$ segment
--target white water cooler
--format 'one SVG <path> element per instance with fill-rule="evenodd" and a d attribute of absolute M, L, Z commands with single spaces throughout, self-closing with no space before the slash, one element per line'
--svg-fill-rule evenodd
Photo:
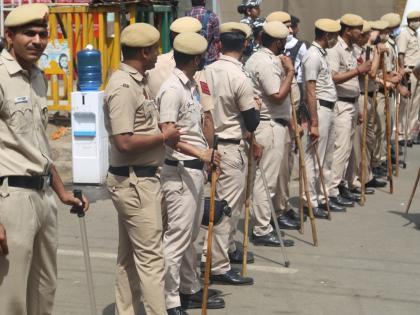
<path fill-rule="evenodd" d="M 73 183 L 82 184 L 102 184 L 105 182 L 108 168 L 108 135 L 105 128 L 103 107 L 104 97 L 103 91 L 91 91 L 87 92 L 72 92 L 72 110 L 71 114 L 72 126 L 72 147 Z"/>

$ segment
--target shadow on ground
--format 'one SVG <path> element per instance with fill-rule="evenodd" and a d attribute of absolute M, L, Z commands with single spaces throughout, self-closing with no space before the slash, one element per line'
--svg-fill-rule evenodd
<path fill-rule="evenodd" d="M 115 303 L 112 303 L 105 307 L 102 313 L 102 315 L 114 315 L 115 313 Z M 136 313 L 136 315 L 146 315 L 146 313 L 142 304 L 141 304 L 140 308 L 140 312 Z"/>
<path fill-rule="evenodd" d="M 415 210 L 410 210 L 410 211 L 407 215 L 405 212 L 393 211 L 389 211 L 390 213 L 398 215 L 402 217 L 408 221 L 404 226 L 408 226 L 412 224 L 414 224 L 415 229 L 420 230 L 420 210 L 417 210 L 417 214 Z"/>

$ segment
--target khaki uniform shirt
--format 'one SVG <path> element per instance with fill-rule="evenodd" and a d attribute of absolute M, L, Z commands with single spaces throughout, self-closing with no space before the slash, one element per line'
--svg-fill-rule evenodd
<path fill-rule="evenodd" d="M 34 66 L 30 73 L 22 68 L 5 48 L 0 55 L 0 177 L 15 175 L 28 176 L 41 175 L 45 175 L 49 173 L 52 163 L 51 154 L 46 129 L 48 121 L 47 96 L 47 83 L 41 70 Z"/>
<path fill-rule="evenodd" d="M 148 82 L 152 97 L 154 98 L 157 96 L 162 85 L 169 77 L 176 66 L 174 58 L 174 54 L 173 50 L 165 54 L 159 56 L 156 63 L 155 68 L 147 72 Z M 205 112 L 212 110 L 214 106 L 211 94 L 207 82 L 204 71 L 197 71 L 194 77 L 198 85 L 200 96 L 201 104 Z"/>
<path fill-rule="evenodd" d="M 270 100 L 270 96 L 279 92 L 280 87 L 285 76 L 285 73 L 278 56 L 275 56 L 273 52 L 264 47 L 252 55 L 247 62 L 245 68 L 252 80 L 254 91 L 262 100 L 262 105 L 260 113 L 260 117 L 263 119 L 281 119 L 290 120 L 291 114 L 290 98 L 288 96 L 281 105 L 274 103 Z"/>
<path fill-rule="evenodd" d="M 420 59 L 420 43 L 416 32 L 407 26 L 402 29 L 401 33 L 397 39 L 398 51 L 399 53 L 404 54 L 405 66 L 415 66 Z"/>
<path fill-rule="evenodd" d="M 395 71 L 396 71 L 396 64 L 398 56 L 397 50 L 397 46 L 395 41 L 391 38 L 389 38 L 387 42 L 385 44 L 389 51 L 389 52 L 387 55 L 385 52 L 386 68 L 388 72 Z"/>
<path fill-rule="evenodd" d="M 122 153 L 117 149 L 112 136 L 126 133 L 130 133 L 140 135 L 153 135 L 160 134 L 160 130 L 158 126 L 159 115 L 154 100 L 150 98 L 150 93 L 147 84 L 147 79 L 135 69 L 126 64 L 121 63 L 119 69 L 113 73 L 105 90 L 105 121 L 108 132 L 110 136 L 110 148 L 109 157 L 110 165 L 115 167 L 124 166 L 160 166 L 163 161 L 164 146 L 159 146 L 146 152 L 138 153 Z"/>
<path fill-rule="evenodd" d="M 359 63 L 363 63 L 366 62 L 366 55 L 367 45 L 361 47 L 357 45 L 354 45 L 354 49 Z M 376 87 L 375 81 L 370 78 L 370 76 L 368 76 L 368 92 L 374 92 Z M 361 75 L 360 77 L 359 75 L 359 80 L 360 92 L 364 94 L 365 88 L 365 75 Z M 371 50 L 370 59 L 372 61 L 374 52 L 375 51 Z"/>
<path fill-rule="evenodd" d="M 241 112 L 255 107 L 254 95 L 251 81 L 247 76 L 243 68 L 242 63 L 234 58 L 222 54 L 218 60 L 210 65 L 206 69 L 206 74 L 211 90 L 218 92 L 214 97 L 214 102 L 215 106 L 212 112 L 216 134 L 221 138 L 226 139 L 242 139 L 246 131 Z"/>
<path fill-rule="evenodd" d="M 334 82 L 333 83 L 330 67 L 327 61 L 327 54 L 326 50 L 321 47 L 317 42 L 313 42 L 311 47 L 308 49 L 307 53 L 304 57 L 302 62 L 303 66 L 303 71 L 304 81 L 316 81 L 316 96 L 318 100 L 323 100 L 332 102 L 336 102 L 337 98 L 337 94 Z"/>
<path fill-rule="evenodd" d="M 346 43 L 340 35 L 338 38 L 338 43 L 332 48 L 328 50 L 327 60 L 328 60 L 332 72 L 341 73 L 349 71 L 355 69 L 357 66 L 357 58 L 354 50 L 354 46 L 350 47 Z M 345 82 L 340 84 L 336 84 L 337 93 L 338 97 L 343 97 L 354 98 L 359 96 L 360 90 L 359 85 L 359 81 L 357 75 L 351 79 Z"/>
<path fill-rule="evenodd" d="M 203 133 L 202 124 L 202 118 L 203 110 L 200 101 L 200 97 L 195 79 L 191 81 L 180 69 L 175 68 L 172 73 L 162 86 L 157 97 L 157 102 L 160 113 L 160 123 L 165 123 L 174 122 L 180 129 L 183 134 L 180 139 L 198 148 L 206 149 L 208 146 Z M 191 160 L 196 158 L 180 153 L 166 145 L 166 158 L 173 160 Z"/>

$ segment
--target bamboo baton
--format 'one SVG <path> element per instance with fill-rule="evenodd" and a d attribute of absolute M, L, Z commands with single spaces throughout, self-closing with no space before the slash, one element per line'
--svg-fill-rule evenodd
<path fill-rule="evenodd" d="M 213 163 L 214 155 L 214 151 L 217 150 L 218 144 L 218 138 L 216 134 L 214 137 L 212 159 L 211 185 L 210 200 L 209 220 L 208 229 L 208 237 L 206 258 L 205 267 L 204 284 L 203 288 L 202 309 L 202 315 L 207 315 L 207 307 L 208 293 L 210 274 L 211 269 L 212 253 L 212 244 L 213 232 L 214 220 L 215 202 L 216 194 L 217 172 L 217 166 Z"/>
<path fill-rule="evenodd" d="M 367 131 L 368 107 L 368 93 L 369 79 L 369 75 L 367 72 L 364 77 L 364 100 L 363 117 L 362 132 L 361 155 L 361 172 L 360 176 L 361 188 L 361 203 L 360 201 L 361 206 L 364 206 L 366 199 L 366 189 L 365 185 L 366 181 L 366 153 Z M 370 56 L 371 48 L 369 45 L 366 50 L 366 61 L 370 61 Z"/>
<path fill-rule="evenodd" d="M 420 168 L 419 166 L 418 174 L 412 191 L 409 201 L 407 205 L 406 211 L 406 215 L 408 213 L 411 206 L 412 201 L 414 197 L 415 193 L 417 189 L 420 178 Z"/>
<path fill-rule="evenodd" d="M 398 93 L 398 89 L 396 89 L 395 102 L 395 132 L 394 136 L 395 150 L 395 155 L 396 165 L 395 176 L 398 177 L 399 175 L 400 164 L 399 151 L 399 118 L 400 98 L 400 94 Z M 395 60 L 396 64 L 396 68 L 397 74 L 399 71 L 399 64 L 398 59 Z"/>
<path fill-rule="evenodd" d="M 298 123 L 297 119 L 296 110 L 294 106 L 294 99 L 291 91 L 290 94 L 290 98 L 292 110 L 292 117 L 295 128 L 294 127 L 296 142 L 298 147 L 300 166 L 302 170 L 302 174 L 305 194 L 307 202 L 308 210 L 311 224 L 312 234 L 314 246 L 318 246 L 318 242 L 316 226 L 313 211 L 310 200 L 311 200 L 308 188 L 308 182 L 305 163 L 304 157 L 304 153 L 298 129 Z"/>
<path fill-rule="evenodd" d="M 248 170 L 246 188 L 245 212 L 244 226 L 243 247 L 243 256 L 241 276 L 245 277 L 247 273 L 247 258 L 249 243 L 249 238 L 248 231 L 249 227 L 250 211 L 252 200 L 253 165 L 253 160 L 254 142 L 255 138 L 254 137 L 254 133 L 251 133 L 250 139 L 250 146 L 248 154 Z"/>
<path fill-rule="evenodd" d="M 382 53 L 382 62 L 383 80 L 385 100 L 386 122 L 386 133 L 387 155 L 388 177 L 388 179 L 390 183 L 390 194 L 393 194 L 393 171 L 391 151 L 391 129 L 390 131 L 391 123 L 390 115 L 389 102 L 388 89 L 386 85 L 386 77 L 387 71 L 385 59 L 385 53 Z"/>
<path fill-rule="evenodd" d="M 326 189 L 324 177 L 323 170 L 319 155 L 317 142 L 312 144 L 314 145 L 312 145 L 315 155 L 319 171 L 319 173 L 321 184 L 326 202 L 326 207 L 328 215 L 328 220 L 332 221 L 331 220 L 331 213 L 330 209 L 329 204 L 328 194 Z"/>
<path fill-rule="evenodd" d="M 304 209 L 303 190 L 303 182 L 302 169 L 300 163 L 299 164 L 299 205 L 300 223 L 300 227 L 299 232 L 300 234 L 304 234 Z"/>

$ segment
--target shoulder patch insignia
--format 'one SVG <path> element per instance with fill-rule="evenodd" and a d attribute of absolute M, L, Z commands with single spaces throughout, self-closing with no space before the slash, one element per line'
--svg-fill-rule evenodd
<path fill-rule="evenodd" d="M 201 87 L 202 93 L 209 95 L 211 95 L 209 87 L 207 83 L 202 81 L 200 81 L 200 85 Z"/>

